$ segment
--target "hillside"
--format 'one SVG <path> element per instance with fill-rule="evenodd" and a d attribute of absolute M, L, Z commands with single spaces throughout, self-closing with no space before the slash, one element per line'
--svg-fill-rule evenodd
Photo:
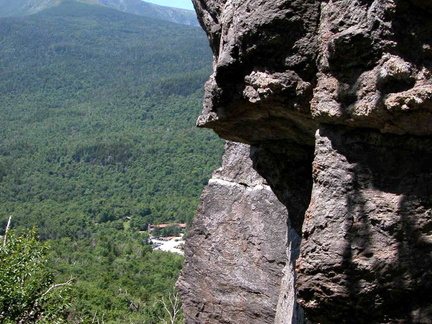
<path fill-rule="evenodd" d="M 80 2 L 90 4 L 97 4 L 128 13 L 150 18 L 154 18 L 186 25 L 198 26 L 198 22 L 194 11 L 155 5 L 141 0 L 79 0 Z M 27 15 L 36 13 L 69 0 L 0 0 L 0 17 L 10 17 Z"/>
<path fill-rule="evenodd" d="M 37 226 L 40 239 L 50 239 L 54 248 L 53 265 L 60 276 L 77 278 L 75 317 L 91 318 L 96 314 L 104 314 L 105 323 L 117 323 L 143 317 L 145 312 L 158 319 L 154 298 L 160 298 L 172 288 L 182 262 L 182 257 L 153 252 L 147 244 L 147 236 L 139 231 L 149 223 L 176 222 L 190 222 L 195 213 L 199 194 L 214 168 L 219 164 L 223 143 L 210 132 L 195 129 L 195 118 L 201 107 L 203 82 L 208 78 L 211 59 L 206 37 L 200 29 L 124 13 L 101 6 L 68 1 L 30 16 L 0 19 L 0 226 L 3 231 L 8 216 L 12 214 L 14 230 Z M 129 297 L 149 304 L 131 315 L 128 305 L 118 294 L 119 287 L 129 292 Z"/>
<path fill-rule="evenodd" d="M 30 17 L 0 20 L 1 56 L 2 77 L 0 83 L 2 180 L 0 184 L 2 206 L 5 218 L 18 204 L 22 209 L 28 202 L 32 209 L 25 212 L 27 224 L 32 216 L 41 223 L 39 215 L 53 209 L 56 219 L 67 213 L 72 200 L 80 204 L 79 213 L 83 218 L 118 220 L 131 214 L 138 214 L 141 207 L 154 209 L 152 221 L 186 221 L 192 217 L 199 192 L 211 169 L 201 169 L 208 164 L 215 165 L 216 160 L 208 161 L 213 155 L 215 140 L 206 133 L 195 131 L 194 117 L 200 106 L 201 87 L 208 74 L 210 58 L 203 33 L 194 27 L 181 27 L 122 13 L 111 9 L 74 2 L 67 2 Z M 87 175 L 78 182 L 75 175 L 84 171 Z M 98 206 L 95 211 L 94 202 L 102 199 Z M 105 210 L 110 210 L 110 215 L 103 216 Z M 169 200 L 163 204 L 161 196 Z M 83 200 L 88 202 L 89 206 L 84 207 Z M 127 205 L 129 211 L 119 207 Z M 63 209 L 66 200 L 69 207 Z M 127 192 L 119 191 L 124 186 Z"/>
<path fill-rule="evenodd" d="M 195 11 L 176 8 L 161 6 L 150 3 L 140 0 L 125 0 L 121 1 L 117 0 L 95 0 L 98 2 L 111 8 L 117 9 L 125 12 L 130 13 L 141 16 L 152 18 L 156 18 L 164 20 L 178 23 L 186 25 L 199 26 Z"/>

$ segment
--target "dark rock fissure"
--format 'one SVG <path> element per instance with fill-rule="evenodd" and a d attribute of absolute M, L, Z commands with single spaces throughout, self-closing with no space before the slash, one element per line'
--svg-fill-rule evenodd
<path fill-rule="evenodd" d="M 281 202 L 288 208 L 289 214 L 290 226 L 301 236 L 305 212 L 310 202 L 310 197 L 312 190 L 312 166 L 314 147 L 295 144 L 287 142 L 273 142 L 271 143 L 251 146 L 251 152 L 250 156 L 253 162 L 253 167 L 260 175 L 266 179 L 273 191 Z"/>

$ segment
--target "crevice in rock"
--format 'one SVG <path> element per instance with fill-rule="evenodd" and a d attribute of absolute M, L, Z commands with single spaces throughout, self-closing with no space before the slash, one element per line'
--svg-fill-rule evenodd
<path fill-rule="evenodd" d="M 295 143 L 282 141 L 272 141 L 251 146 L 250 156 L 253 162 L 254 169 L 264 178 L 265 178 L 280 201 L 287 207 L 289 214 L 290 226 L 296 230 L 298 235 L 301 236 L 304 217 L 306 210 L 309 206 L 312 188 L 312 164 L 314 156 L 314 146 L 299 145 Z"/>

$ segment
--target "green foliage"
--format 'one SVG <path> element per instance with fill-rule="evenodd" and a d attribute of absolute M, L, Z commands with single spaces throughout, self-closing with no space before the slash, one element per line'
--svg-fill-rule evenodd
<path fill-rule="evenodd" d="M 209 131 L 197 130 L 194 124 L 201 108 L 203 84 L 210 72 L 211 56 L 205 35 L 198 29 L 125 14 L 104 7 L 72 2 L 65 3 L 32 16 L 0 19 L 0 225 L 3 229 L 8 216 L 13 214 L 16 231 L 37 226 L 40 239 L 50 240 L 54 251 L 49 263 L 58 283 L 75 277 L 72 307 L 68 316 L 71 323 L 90 323 L 96 318 L 107 323 L 159 323 L 166 315 L 160 301 L 172 291 L 184 258 L 177 255 L 151 250 L 145 234 L 138 232 L 149 223 L 189 223 L 194 215 L 202 187 L 220 162 L 223 143 Z M 44 288 L 55 280 L 44 278 Z"/>
<path fill-rule="evenodd" d="M 118 222 L 130 216 L 135 222 L 190 222 L 195 212 L 198 197 L 211 172 L 219 163 L 222 147 L 221 141 L 207 131 L 195 129 L 194 122 L 201 108 L 202 85 L 208 74 L 211 58 L 205 37 L 199 29 L 125 14 L 104 7 L 68 2 L 29 17 L 0 19 L 0 74 L 0 222 L 13 213 L 16 226 L 28 228 L 37 225 L 43 238 L 88 237 L 96 229 L 95 224 Z"/>
<path fill-rule="evenodd" d="M 8 231 L 6 244 L 0 246 L 0 323 L 63 323 L 66 315 L 66 311 L 68 307 L 68 286 L 63 286 L 50 289 L 54 283 L 53 276 L 53 271 L 47 265 L 49 246 L 45 243 L 41 243 L 36 238 L 34 229 L 26 232 L 20 236 Z"/>
<path fill-rule="evenodd" d="M 102 224 L 100 230 L 91 238 L 74 241 L 68 238 L 57 240 L 54 249 L 54 255 L 51 261 L 63 280 L 72 274 L 77 279 L 76 288 L 74 292 L 74 301 L 69 319 L 71 323 L 90 322 L 93 317 L 104 318 L 104 323 L 160 323 L 159 317 L 164 319 L 166 315 L 160 303 L 161 298 L 167 298 L 172 291 L 183 262 L 183 256 L 159 251 L 153 251 L 148 243 L 148 234 L 131 231 L 119 231 Z"/>

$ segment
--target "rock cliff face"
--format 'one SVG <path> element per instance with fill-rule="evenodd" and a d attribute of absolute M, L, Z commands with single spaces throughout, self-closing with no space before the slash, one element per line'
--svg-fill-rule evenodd
<path fill-rule="evenodd" d="M 200 210 L 188 240 L 186 264 L 179 284 L 188 323 L 292 323 L 304 321 L 296 303 L 296 297 L 309 323 L 432 323 L 432 78 L 432 2 L 427 0 L 194 0 L 201 24 L 207 32 L 214 55 L 214 72 L 207 84 L 203 112 L 198 121 L 198 126 L 211 128 L 223 138 L 248 144 L 253 167 L 270 187 L 278 202 L 261 193 L 253 198 L 235 176 L 236 172 L 247 174 L 245 156 L 233 160 L 225 182 L 211 182 L 203 195 Z M 237 248 L 248 241 L 247 237 L 260 238 L 260 250 Z M 229 195 L 232 180 L 244 191 Z M 274 254 L 274 262 L 262 262 L 262 255 Z M 237 146 L 231 143 L 229 156 L 237 155 Z M 302 238 L 299 255 L 297 247 L 298 238 Z M 258 204 L 261 212 L 252 209 Z"/>
<path fill-rule="evenodd" d="M 292 269 L 293 264 L 287 265 L 287 248 L 291 249 L 298 254 L 299 236 L 293 231 L 289 231 L 287 209 L 275 196 L 266 182 L 252 168 L 252 163 L 249 158 L 249 146 L 237 143 L 227 143 L 222 168 L 216 170 L 203 193 L 197 217 L 189 233 L 186 251 L 186 260 L 179 286 L 187 323 L 273 323 L 278 302 L 279 291 L 285 294 L 295 304 L 293 272 L 289 271 L 284 281 L 289 288 L 282 292 L 281 287 L 283 276 L 283 269 L 288 266 Z"/>

